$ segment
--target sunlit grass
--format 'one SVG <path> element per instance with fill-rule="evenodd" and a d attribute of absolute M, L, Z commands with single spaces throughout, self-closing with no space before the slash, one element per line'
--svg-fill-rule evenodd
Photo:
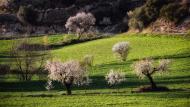
<path fill-rule="evenodd" d="M 0 77 L 0 96 L 1 100 L 0 102 L 0 106 L 5 107 L 50 107 L 63 107 L 68 106 L 72 107 L 75 106 L 79 107 L 84 106 L 89 107 L 96 106 L 105 107 L 103 106 L 111 107 L 109 106 L 118 107 L 153 107 L 167 107 L 165 106 L 174 107 L 188 107 L 190 103 L 189 97 L 190 95 L 190 87 L 189 83 L 190 79 L 190 62 L 190 38 L 174 37 L 168 37 L 164 35 L 160 36 L 145 36 L 140 34 L 135 36 L 124 34 L 122 34 L 114 37 L 102 39 L 74 45 L 56 48 L 52 49 L 52 54 L 55 59 L 59 59 L 63 61 L 74 59 L 81 59 L 84 55 L 89 54 L 94 55 L 95 60 L 94 65 L 91 71 L 90 70 L 90 75 L 93 81 L 89 86 L 83 87 L 73 87 L 73 96 L 66 96 L 64 87 L 57 83 L 55 83 L 55 88 L 50 91 L 46 91 L 44 85 L 45 87 L 46 80 L 39 80 L 36 76 L 33 81 L 24 82 L 15 80 L 15 76 L 10 76 Z M 131 93 L 131 90 L 140 86 L 141 85 L 147 85 L 149 84 L 148 80 L 140 80 L 133 72 L 131 66 L 134 62 L 139 59 L 146 57 L 151 57 L 156 60 L 162 58 L 167 58 L 172 60 L 172 64 L 169 71 L 165 75 L 157 74 L 154 76 L 155 82 L 159 85 L 163 86 L 167 86 L 170 90 L 169 92 L 159 92 L 137 93 Z M 115 87 L 109 87 L 104 79 L 104 75 L 111 69 L 122 69 L 126 74 L 126 82 L 125 82 Z M 121 41 L 126 41 L 130 42 L 131 48 L 129 55 L 126 62 L 121 62 L 116 59 L 113 54 L 111 50 L 112 46 L 116 43 Z M 1 47 L 0 48 L 1 52 L 7 51 L 9 46 L 10 40 L 1 40 L 0 43 Z M 64 37 L 58 35 L 54 37 L 50 36 L 48 38 L 49 43 L 54 43 L 61 42 Z M 31 38 L 36 43 L 42 42 L 42 36 L 37 38 Z M 2 61 L 6 61 L 6 58 L 3 58 L 3 52 L 1 59 Z"/>

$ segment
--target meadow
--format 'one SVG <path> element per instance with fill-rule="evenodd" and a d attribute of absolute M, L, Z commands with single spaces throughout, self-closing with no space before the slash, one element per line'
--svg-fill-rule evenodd
<path fill-rule="evenodd" d="M 65 95 L 65 87 L 60 84 L 55 82 L 55 87 L 50 91 L 46 91 L 45 86 L 47 79 L 39 79 L 36 75 L 32 81 L 19 81 L 15 75 L 10 75 L 0 76 L 0 107 L 68 107 L 68 106 L 72 107 L 76 106 L 77 107 L 85 106 L 86 107 L 98 106 L 103 107 L 111 106 L 116 107 L 126 107 L 124 106 L 133 107 L 189 107 L 190 105 L 190 71 L 190 38 L 182 36 L 175 36 L 148 34 L 119 34 L 112 37 L 90 41 L 83 43 L 76 44 L 62 47 L 61 46 L 52 48 L 50 53 L 52 54 L 53 58 L 58 60 L 65 61 L 73 59 L 80 59 L 87 54 L 94 55 L 94 64 L 90 72 L 90 76 L 93 82 L 87 86 L 77 87 L 79 86 L 73 86 L 73 95 L 69 96 Z M 156 60 L 163 58 L 171 59 L 172 63 L 168 72 L 164 74 L 156 74 L 154 77 L 156 83 L 160 86 L 164 86 L 168 87 L 171 91 L 161 92 L 131 93 L 131 91 L 140 86 L 149 84 L 149 81 L 146 79 L 141 80 L 136 76 L 131 67 L 134 62 L 145 57 L 150 57 Z M 123 62 L 118 61 L 111 51 L 113 45 L 121 41 L 129 41 L 131 48 L 127 60 Z M 106 82 L 104 78 L 105 74 L 111 69 L 120 69 L 126 73 L 126 81 L 114 87 L 110 87 Z M 11 61 L 8 52 L 12 41 L 16 41 L 17 39 L 13 40 L 0 40 L 0 63 L 7 63 L 7 64 Z M 55 35 L 53 36 L 48 36 L 48 44 L 54 44 L 59 43 L 64 40 L 64 35 Z M 30 39 L 34 43 L 40 43 L 43 41 L 43 37 L 34 37 Z"/>

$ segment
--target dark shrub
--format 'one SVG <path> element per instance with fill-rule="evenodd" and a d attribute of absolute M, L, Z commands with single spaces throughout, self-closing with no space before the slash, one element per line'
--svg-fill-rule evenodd
<path fill-rule="evenodd" d="M 62 8 L 67 7 L 75 3 L 76 0 L 3 0 L 3 1 L 9 1 L 7 2 L 2 2 L 2 3 L 6 4 L 5 3 L 7 4 L 3 6 L 3 7 L 7 9 L 8 12 L 16 13 L 19 9 L 20 6 L 24 6 L 31 5 L 35 8 L 40 9 L 56 8 Z M 0 7 L 1 9 L 1 1 L 2 1 L 2 0 L 1 0 L 0 1 Z"/>
<path fill-rule="evenodd" d="M 96 24 L 98 24 L 102 21 L 104 17 L 111 17 L 113 13 L 113 10 L 111 9 L 113 9 L 111 5 L 107 3 L 102 3 L 98 5 L 93 7 L 94 8 L 89 11 L 94 15 L 94 16 L 96 19 Z"/>
<path fill-rule="evenodd" d="M 146 0 L 148 1 L 144 4 L 146 5 L 140 6 L 142 7 L 137 8 L 134 10 L 130 20 L 129 23 L 130 28 L 138 29 L 142 30 L 143 28 L 148 26 L 151 22 L 155 21 L 159 15 L 160 8 L 165 5 L 171 2 L 170 1 L 170 0 Z"/>
<path fill-rule="evenodd" d="M 173 22 L 178 23 L 182 20 L 189 15 L 188 9 L 189 8 L 183 5 L 178 4 L 180 3 L 172 3 L 164 6 L 163 7 L 160 11 L 160 16 L 165 18 L 171 21 L 175 21 Z"/>
<path fill-rule="evenodd" d="M 31 5 L 27 5 L 29 6 L 20 6 L 18 13 L 17 11 L 17 16 L 20 22 L 21 22 L 26 25 L 29 24 L 33 25 L 36 24 L 38 16 L 37 12 L 33 9 Z"/>

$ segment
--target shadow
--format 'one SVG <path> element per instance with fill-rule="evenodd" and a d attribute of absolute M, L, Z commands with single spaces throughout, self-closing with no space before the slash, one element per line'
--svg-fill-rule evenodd
<path fill-rule="evenodd" d="M 113 89 L 115 90 L 125 88 L 136 88 L 143 85 L 149 85 L 149 81 L 147 79 L 143 80 L 139 80 L 136 76 L 130 76 L 126 77 L 127 79 L 127 81 L 115 86 L 112 86 L 112 87 L 107 84 L 104 78 L 104 76 L 93 76 L 90 78 L 94 81 L 92 83 L 87 86 L 80 86 L 82 87 L 74 86 L 73 85 L 72 90 L 91 90 L 108 89 Z M 37 80 L 39 81 L 24 81 L 4 82 L 0 82 L 0 92 L 21 92 L 42 91 L 46 91 L 45 86 L 47 81 L 43 80 L 44 81 Z M 167 85 L 185 83 L 189 83 L 190 79 L 190 76 L 178 76 L 174 77 L 159 78 L 155 78 L 155 82 L 156 82 L 158 86 L 163 86 Z M 51 90 L 59 90 L 57 91 L 65 90 L 65 88 L 62 84 L 57 82 L 53 82 L 53 84 L 54 88 Z M 172 90 L 175 91 L 180 91 L 178 90 Z"/>
<path fill-rule="evenodd" d="M 162 58 L 171 59 L 175 59 L 186 58 L 190 58 L 190 48 L 187 49 L 186 49 L 181 53 L 179 53 L 171 55 L 159 56 L 157 56 L 151 57 L 156 60 L 157 59 L 164 59 Z"/>
<path fill-rule="evenodd" d="M 149 81 L 147 79 L 143 80 L 138 79 L 138 77 L 134 75 L 127 75 L 126 80 L 127 78 L 127 81 L 117 85 L 113 87 L 111 87 L 106 83 L 105 78 L 102 74 L 101 75 L 93 76 L 89 77 L 92 79 L 92 83 L 87 86 L 83 86 L 79 87 L 77 86 L 73 86 L 73 90 L 89 90 L 108 89 L 114 89 L 121 88 L 119 89 L 126 88 L 136 88 L 142 85 L 149 85 Z M 35 81 L 10 81 L 8 82 L 4 81 L 0 81 L 0 92 L 20 92 L 39 91 L 44 91 L 46 90 L 45 87 L 47 81 L 43 80 L 37 80 Z M 190 75 L 185 75 L 187 76 L 176 76 L 168 77 L 170 76 L 164 77 L 160 77 L 154 78 L 154 79 L 158 86 L 159 85 L 164 85 L 162 86 L 173 84 L 179 84 L 184 83 L 188 84 L 190 80 Z M 97 65 L 93 67 L 96 69 L 97 69 L 97 71 L 105 69 L 109 69 L 114 67 L 121 68 L 122 66 L 124 67 L 128 67 L 135 61 L 139 59 L 133 59 L 125 62 L 119 62 L 121 63 L 115 62 L 111 62 L 107 64 Z M 190 55 L 190 51 L 185 51 L 185 52 L 178 54 L 162 56 L 156 56 L 152 58 L 155 59 L 166 58 L 171 59 L 176 59 L 187 58 L 183 61 L 188 64 L 189 64 Z M 54 86 L 54 89 L 52 90 L 65 90 L 65 87 L 61 85 L 61 84 L 57 82 L 53 82 Z M 181 71 L 181 70 L 185 71 L 189 71 L 189 65 L 185 65 L 188 67 L 178 69 Z M 1 56 L 1 52 L 0 54 Z"/>
<path fill-rule="evenodd" d="M 143 97 L 158 98 L 189 98 L 189 91 L 179 90 L 175 91 L 171 90 L 170 91 L 160 92 L 148 92 L 138 93 L 134 93 L 128 94 L 130 93 L 122 94 L 111 94 L 111 96 L 123 96 L 130 97 L 128 96 L 137 97 Z"/>
<path fill-rule="evenodd" d="M 12 58 L 14 57 L 10 56 L 10 52 L 6 51 L 7 52 L 0 52 L 0 58 Z"/>
<path fill-rule="evenodd" d="M 51 95 L 43 94 L 38 94 L 36 95 L 28 95 L 25 97 L 55 97 L 55 95 Z"/>
<path fill-rule="evenodd" d="M 154 60 L 165 59 L 177 59 L 186 58 L 190 58 L 190 48 L 189 48 L 187 49 L 186 49 L 181 53 L 169 55 L 161 56 L 154 56 L 150 57 Z M 144 58 L 139 58 L 141 59 L 134 59 L 128 60 L 124 62 L 113 61 L 105 64 L 99 65 L 97 65 L 97 67 L 110 66 L 114 66 L 121 65 L 119 66 L 123 65 L 132 64 L 132 62 L 137 61 L 142 59 Z"/>
<path fill-rule="evenodd" d="M 69 41 L 61 42 L 63 43 L 52 44 L 48 45 L 48 49 L 55 50 L 55 49 L 59 49 L 65 46 L 74 45 L 81 43 L 92 41 L 104 38 L 112 37 L 110 36 L 104 36 L 106 37 L 102 36 L 97 36 L 99 37 L 92 38 L 78 39 L 73 39 Z"/>

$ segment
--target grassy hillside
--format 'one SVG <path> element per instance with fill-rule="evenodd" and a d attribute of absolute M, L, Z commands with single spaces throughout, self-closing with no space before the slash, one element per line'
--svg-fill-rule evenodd
<path fill-rule="evenodd" d="M 44 87 L 46 81 L 36 79 L 32 81 L 25 82 L 21 81 L 16 81 L 13 76 L 6 75 L 5 77 L 1 76 L 0 79 L 0 96 L 1 100 L 0 102 L 0 106 L 5 107 L 21 107 L 19 106 L 28 107 L 44 107 L 51 106 L 49 107 L 81 106 L 85 106 L 89 107 L 94 106 L 119 106 L 148 107 L 152 106 L 161 107 L 167 106 L 176 107 L 188 107 L 190 103 L 189 97 L 190 95 L 190 87 L 189 83 L 190 79 L 190 63 L 189 65 L 190 57 L 190 39 L 181 37 L 170 37 L 165 35 L 161 36 L 151 35 L 153 36 L 143 35 L 132 35 L 123 34 L 110 38 L 102 39 L 74 45 L 63 47 L 56 48 L 52 49 L 52 55 L 57 59 L 64 61 L 72 59 L 78 59 L 82 58 L 85 54 L 91 54 L 95 56 L 94 66 L 90 74 L 93 81 L 89 86 L 79 87 L 74 87 L 73 96 L 68 96 L 64 95 L 65 90 L 59 83 L 55 83 L 55 88 L 51 91 L 46 91 Z M 172 64 L 169 72 L 163 75 L 158 74 L 154 76 L 155 80 L 157 84 L 162 86 L 166 86 L 172 90 L 168 92 L 159 92 L 137 93 L 131 93 L 131 90 L 140 86 L 149 84 L 147 80 L 141 80 L 136 77 L 131 68 L 131 64 L 138 59 L 151 56 L 155 59 L 163 58 L 167 58 L 172 60 Z M 104 75 L 111 69 L 121 69 L 126 73 L 126 77 L 127 81 L 115 87 L 109 87 L 104 80 Z M 111 49 L 113 45 L 120 41 L 126 41 L 130 42 L 131 48 L 128 58 L 126 62 L 119 62 L 113 55 Z M 7 52 L 11 40 L 1 40 L 0 43 L 1 56 L 0 59 L 4 61 L 8 60 L 3 52 Z M 61 35 L 56 37 L 49 37 L 50 43 L 55 43 L 59 38 L 63 38 Z M 38 42 L 42 41 L 42 38 L 33 38 L 33 42 Z"/>

